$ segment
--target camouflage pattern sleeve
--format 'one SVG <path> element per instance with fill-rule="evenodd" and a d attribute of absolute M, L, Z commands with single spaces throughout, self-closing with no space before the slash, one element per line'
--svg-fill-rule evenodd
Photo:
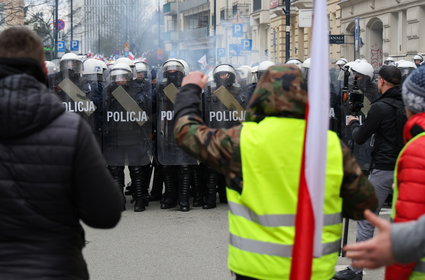
<path fill-rule="evenodd" d="M 187 152 L 205 163 L 219 172 L 225 175 L 228 186 L 238 191 L 242 190 L 242 175 L 240 149 L 240 137 L 241 125 L 228 129 L 213 129 L 205 125 L 201 117 L 193 114 L 191 115 L 185 115 L 179 118 L 176 123 L 174 132 L 176 139 L 178 145 Z"/>
<path fill-rule="evenodd" d="M 343 161 L 344 175 L 340 195 L 343 200 L 343 215 L 344 217 L 356 220 L 360 220 L 364 219 L 363 212 L 367 209 L 374 211 L 377 209 L 378 203 L 373 186 L 362 172 L 360 167 L 357 163 L 349 148 L 341 141 L 341 143 L 343 154 Z"/>

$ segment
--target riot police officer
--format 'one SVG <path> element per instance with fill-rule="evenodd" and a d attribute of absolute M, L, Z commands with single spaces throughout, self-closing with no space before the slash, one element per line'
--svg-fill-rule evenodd
<path fill-rule="evenodd" d="M 397 64 L 397 68 L 400 70 L 402 78 L 401 83 L 402 84 L 409 74 L 414 71 L 417 67 L 414 62 L 405 60 L 399 60 Z"/>
<path fill-rule="evenodd" d="M 105 158 L 112 176 L 119 186 L 122 192 L 124 188 L 124 166 L 128 165 L 131 180 L 134 191 L 134 201 L 135 199 L 134 212 L 144 211 L 147 203 L 145 179 L 151 156 L 151 102 L 150 97 L 133 79 L 133 74 L 130 67 L 124 63 L 116 63 L 111 69 L 111 83 L 105 88 L 104 123 L 103 141 Z M 123 194 L 124 204 L 125 209 L 125 198 Z"/>
<path fill-rule="evenodd" d="M 423 56 L 420 54 L 418 54 L 414 56 L 413 60 L 416 66 L 419 67 L 423 64 L 424 60 Z"/>
<path fill-rule="evenodd" d="M 184 76 L 189 70 L 185 63 L 180 60 L 174 59 L 169 59 L 162 65 L 163 80 L 159 85 L 157 95 L 157 150 L 159 163 L 163 166 L 165 189 L 165 193 L 161 203 L 161 209 L 167 209 L 175 207 L 178 201 L 180 210 L 185 212 L 190 210 L 189 197 L 189 192 L 191 181 L 191 166 L 197 166 L 197 161 L 178 147 L 175 142 L 173 134 L 174 120 L 174 102 Z M 192 185 L 198 183 L 192 181 Z"/>
<path fill-rule="evenodd" d="M 237 73 L 233 66 L 226 64 L 222 64 L 215 67 L 213 71 L 213 82 L 208 86 L 208 90 L 205 92 L 203 100 L 205 109 L 204 116 L 205 121 L 208 126 L 214 128 L 229 128 L 238 124 L 245 120 L 245 109 L 248 103 L 247 92 L 241 90 L 240 85 L 236 83 L 236 79 Z M 220 199 L 223 203 L 226 199 L 224 193 L 225 187 L 218 182 L 222 182 L 221 177 L 215 170 L 208 169 L 204 204 L 203 209 L 216 208 L 216 202 L 217 186 L 219 187 Z"/>

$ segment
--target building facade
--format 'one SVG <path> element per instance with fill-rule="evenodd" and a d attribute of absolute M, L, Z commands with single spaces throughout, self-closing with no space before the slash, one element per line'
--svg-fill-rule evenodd
<path fill-rule="evenodd" d="M 412 59 L 415 54 L 420 53 L 425 53 L 425 34 L 423 30 L 425 25 L 425 0 L 345 0 L 340 2 L 342 14 L 341 21 L 341 31 L 349 38 L 354 38 L 355 18 L 358 17 L 360 25 L 360 58 L 365 58 L 375 67 L 381 66 L 385 58 L 389 56 L 399 59 Z M 350 60 L 354 60 L 354 44 L 347 44 L 343 46 L 342 55 L 346 57 Z"/>

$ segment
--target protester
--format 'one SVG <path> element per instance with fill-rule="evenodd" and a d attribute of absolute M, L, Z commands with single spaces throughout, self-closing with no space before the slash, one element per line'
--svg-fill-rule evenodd
<path fill-rule="evenodd" d="M 393 218 L 395 223 L 407 222 L 416 220 L 425 214 L 425 159 L 424 161 L 425 140 L 425 68 L 419 68 L 413 72 L 405 81 L 403 85 L 403 99 L 406 112 L 409 119 L 404 127 L 404 139 L 406 143 L 398 158 L 396 166 L 394 188 L 395 192 L 393 208 Z M 410 279 L 425 279 L 425 262 L 421 261 L 417 258 L 414 263 L 404 264 L 397 264 L 387 267 L 385 279 L 390 280 L 395 279 L 399 280 Z M 406 239 L 405 243 L 414 243 L 419 236 L 412 236 L 412 238 Z M 423 248 L 417 248 L 419 252 Z M 400 246 L 411 246 L 409 244 Z"/>
<path fill-rule="evenodd" d="M 228 262 L 230 270 L 236 274 L 236 279 L 288 279 L 290 271 L 292 246 L 294 242 L 294 226 L 305 126 L 305 113 L 307 98 L 307 88 L 302 73 L 296 65 L 271 66 L 260 81 L 248 106 L 246 121 L 242 124 L 229 129 L 213 129 L 206 126 L 202 120 L 200 108 L 201 92 L 207 82 L 207 76 L 199 72 L 192 73 L 184 79 L 183 86 L 177 96 L 175 110 L 176 123 L 174 132 L 178 144 L 189 153 L 225 175 L 228 187 L 227 192 L 230 209 L 229 218 L 230 241 Z M 360 168 L 346 146 L 341 143 L 341 149 L 337 148 L 340 142 L 335 133 L 329 131 L 327 161 L 323 237 L 324 256 L 313 260 L 313 279 L 328 279 L 332 278 L 337 260 L 342 231 L 341 222 L 341 211 L 345 217 L 362 220 L 364 209 L 376 209 L 377 201 L 371 185 L 363 175 Z"/>
<path fill-rule="evenodd" d="M 363 124 L 361 124 L 359 118 L 354 116 L 348 116 L 348 121 L 351 128 L 353 137 L 356 143 L 360 145 L 364 143 L 374 134 L 374 149 L 372 155 L 371 171 L 369 176 L 369 180 L 373 185 L 379 202 L 376 214 L 378 214 L 388 196 L 392 193 L 393 175 L 397 156 L 402 146 L 402 128 L 404 123 L 398 125 L 403 117 L 405 118 L 400 86 L 401 78 L 401 71 L 394 66 L 383 66 L 378 73 L 378 89 L 381 96 L 373 103 Z M 374 227 L 367 221 L 358 221 L 357 226 L 356 242 L 364 241 L 373 237 Z M 362 279 L 362 270 L 350 266 L 345 270 L 337 272 L 334 278 L 339 280 Z M 399 116 L 400 111 L 403 116 Z"/>
<path fill-rule="evenodd" d="M 0 279 L 89 279 L 87 267 L 82 254 L 82 249 L 85 245 L 84 231 L 79 220 L 92 227 L 99 228 L 112 228 L 119 222 L 122 207 L 120 194 L 109 173 L 98 146 L 89 126 L 76 114 L 67 112 L 56 96 L 47 89 L 43 46 L 40 38 L 32 31 L 23 27 L 13 27 L 3 31 L 0 35 L 0 223 Z"/>

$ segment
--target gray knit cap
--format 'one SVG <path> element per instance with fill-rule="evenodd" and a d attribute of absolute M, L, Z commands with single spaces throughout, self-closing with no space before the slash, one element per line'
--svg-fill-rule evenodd
<path fill-rule="evenodd" d="M 408 109 L 414 113 L 418 113 L 425 112 L 425 67 L 420 67 L 413 71 L 406 79 L 403 84 L 402 93 L 404 104 Z"/>

